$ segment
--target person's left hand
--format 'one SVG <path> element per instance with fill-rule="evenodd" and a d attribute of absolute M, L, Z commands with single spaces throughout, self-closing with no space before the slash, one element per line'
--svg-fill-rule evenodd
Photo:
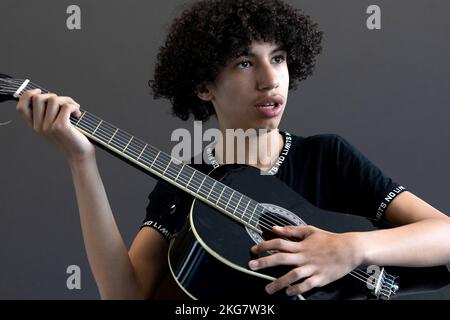
<path fill-rule="evenodd" d="M 363 259 L 356 238 L 356 233 L 333 233 L 310 226 L 294 226 L 278 227 L 274 226 L 272 231 L 281 237 L 302 240 L 297 242 L 278 238 L 263 242 L 252 247 L 251 251 L 256 254 L 275 249 L 275 254 L 249 261 L 249 267 L 253 270 L 279 265 L 292 265 L 294 269 L 270 283 L 266 287 L 266 291 L 271 294 L 288 286 L 286 291 L 288 295 L 302 294 L 310 289 L 323 286 L 344 276 L 362 263 Z M 300 280 L 303 282 L 294 284 L 292 284 Z"/>

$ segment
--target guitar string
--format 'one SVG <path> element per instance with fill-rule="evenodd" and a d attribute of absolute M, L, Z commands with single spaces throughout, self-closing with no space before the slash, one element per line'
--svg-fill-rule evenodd
<path fill-rule="evenodd" d="M 352 272 L 356 273 L 353 275 L 354 274 L 350 274 L 359 280 L 360 280 L 366 283 L 368 278 L 365 278 L 363 274 L 365 273 L 367 276 L 367 273 L 362 270 L 358 269 L 356 269 Z M 90 123 L 93 127 L 94 129 L 97 124 L 99 123 L 93 122 L 94 123 Z M 165 166 L 160 166 L 161 169 L 165 168 Z M 90 119 L 88 118 L 83 118 L 87 120 L 85 122 Z M 124 143 L 127 141 L 121 141 Z M 226 208 L 228 206 L 225 206 L 225 210 Z M 200 182 L 201 178 L 200 180 L 197 182 Z M 92 127 L 91 130 L 92 132 Z M 156 160 L 155 163 L 157 162 Z M 218 198 L 221 199 L 223 198 Z M 290 239 L 285 239 L 288 240 Z M 167 154 L 166 156 L 168 156 Z"/>
<path fill-rule="evenodd" d="M 269 225 L 270 223 L 277 224 L 286 224 L 286 220 L 278 220 L 269 215 L 267 219 L 264 215 L 266 212 L 263 206 L 262 209 L 260 205 L 255 201 L 246 197 L 247 202 L 249 205 L 252 201 L 257 204 L 253 206 L 263 210 L 260 212 L 256 210 L 254 211 L 261 215 L 259 220 L 267 230 L 271 230 L 271 226 Z M 253 226 L 257 228 L 258 220 L 256 216 L 254 222 L 252 218 L 254 216 L 252 215 L 246 214 L 246 212 L 241 210 L 239 210 L 239 205 L 236 210 L 235 209 L 233 215 L 236 216 L 235 213 L 237 210 L 240 215 L 243 219 L 244 217 L 248 218 L 249 223 L 257 223 Z M 231 206 L 239 204 L 238 200 L 233 197 L 234 192 L 229 195 L 228 196 L 231 196 L 231 198 L 227 203 L 227 205 L 225 205 L 225 210 L 227 210 L 227 207 L 231 205 Z M 134 148 L 134 145 L 131 144 L 127 149 L 135 158 L 139 156 L 139 152 L 141 151 Z M 207 186 L 207 188 L 210 181 L 206 178 L 201 179 L 196 177 L 195 175 L 195 171 L 194 171 L 192 177 L 192 181 L 194 181 L 200 183 L 205 180 L 205 186 Z M 129 142 L 127 138 L 125 142 L 120 136 L 120 134 L 126 133 L 124 132 L 126 131 L 120 130 L 115 137 L 119 137 L 116 140 L 119 142 L 124 143 L 124 145 Z M 91 129 L 94 129 L 99 124 L 97 123 L 92 123 L 91 118 L 90 120 L 88 116 L 87 118 L 83 118 L 83 122 L 90 121 L 90 123 L 95 127 Z M 103 131 L 101 127 L 95 132 L 104 131 L 102 132 L 106 134 L 109 133 L 113 134 L 113 132 L 109 132 L 105 130 L 104 129 Z M 171 173 L 175 176 L 177 172 L 174 173 L 170 168 L 170 164 L 166 172 Z M 140 157 L 145 159 L 146 161 L 147 159 L 147 164 L 149 164 L 151 159 L 146 158 L 145 156 L 146 153 L 144 151 L 144 157 Z M 182 172 L 181 171 L 180 177 L 182 177 L 186 179 L 190 179 L 191 177 L 184 176 Z M 108 125 L 113 128 L 116 129 L 113 125 L 110 124 L 105 121 L 102 122 L 107 125 Z M 227 186 L 223 185 L 222 189 L 228 190 L 228 189 L 233 190 Z M 215 203 L 223 202 L 226 201 L 221 198 Z M 102 120 L 92 114 L 88 113 L 91 116 L 95 117 L 99 120 Z M 165 154 L 166 153 L 161 153 L 161 154 L 170 158 L 172 158 L 170 156 Z M 117 145 L 112 144 L 112 146 L 117 148 L 119 146 Z M 243 194 L 240 199 L 241 202 L 244 197 L 244 195 Z M 214 192 L 217 197 L 219 193 L 215 193 L 214 188 L 213 191 Z M 226 193 L 230 193 L 223 191 L 224 195 L 227 196 Z M 159 169 L 165 169 L 165 166 L 164 168 L 160 167 Z M 189 167 L 191 170 L 196 170 L 190 167 Z M 195 191 L 200 194 L 199 190 Z M 155 161 L 156 164 L 158 164 L 158 161 Z M 214 185 L 209 185 L 210 188 Z M 184 180 L 184 182 L 189 182 L 186 180 Z M 30 86 L 33 87 L 34 83 Z M 42 89 L 46 91 L 48 90 L 41 88 Z M 199 173 L 203 175 L 203 173 L 199 172 Z M 93 131 L 91 130 L 86 130 L 89 131 Z M 104 137 L 106 136 L 105 135 L 102 136 Z M 106 138 L 108 138 L 108 136 L 107 135 Z M 132 152 L 130 151 L 134 151 L 134 153 Z M 88 125 L 87 122 L 86 125 Z M 200 189 L 200 184 L 199 187 Z M 221 203 L 224 204 L 226 203 Z"/>
<path fill-rule="evenodd" d="M 362 280 L 362 277 L 358 278 L 358 275 L 361 275 L 357 273 L 360 272 L 366 273 L 364 271 L 360 270 L 356 270 L 356 275 L 355 277 L 362 281 L 367 282 L 366 280 Z M 98 126 L 98 123 L 96 122 L 94 122 L 89 124 L 93 124 L 92 125 L 94 129 L 97 124 Z M 84 118 L 86 119 L 85 122 L 89 120 L 89 118 Z M 124 143 L 127 141 L 121 141 Z M 201 178 L 200 180 L 197 182 L 200 182 Z M 226 209 L 227 205 L 225 208 Z M 199 191 L 198 193 L 200 193 Z M 128 139 L 127 140 L 128 142 Z"/>
<path fill-rule="evenodd" d="M 364 282 L 368 282 L 367 281 L 362 279 L 364 279 L 364 277 L 363 275 L 361 279 L 361 272 L 367 274 L 366 272 L 365 272 L 360 269 L 356 269 L 349 273 L 352 275 L 356 278 Z M 392 292 L 392 290 L 384 289 L 383 290 L 384 286 L 381 290 L 381 291 L 390 295 Z M 5 92 L 4 90 L 0 90 L 0 92 L 9 93 L 10 95 L 10 92 Z M 11 88 L 12 89 L 14 87 L 6 86 L 7 89 Z M 45 90 L 43 91 L 48 91 L 42 88 L 43 87 L 38 86 L 39 88 Z M 15 90 L 18 88 L 14 88 Z M 356 274 L 351 274 L 354 273 Z M 194 174 L 195 176 L 195 173 Z"/>
<path fill-rule="evenodd" d="M 273 218 L 269 215 L 270 220 L 264 216 L 265 211 L 261 212 L 256 210 L 261 207 L 256 201 L 242 194 L 237 200 L 233 191 L 230 196 L 229 192 L 223 191 L 221 196 L 212 186 L 215 184 L 207 179 L 212 178 L 199 171 L 194 171 L 195 169 L 188 166 L 192 171 L 192 175 L 184 175 L 183 171 L 185 164 L 181 165 L 179 170 L 173 171 L 170 166 L 171 160 L 165 160 L 169 165 L 161 164 L 162 156 L 171 159 L 169 155 L 160 153 L 157 160 L 153 162 L 147 156 L 152 150 L 148 148 L 142 154 L 139 158 L 139 155 L 142 150 L 137 150 L 131 143 L 126 149 L 127 153 L 133 155 L 135 160 L 138 158 L 142 160 L 148 167 L 152 169 L 156 168 L 162 171 L 166 170 L 165 175 L 170 178 L 175 182 L 183 182 L 185 188 L 204 197 L 208 201 L 220 207 L 236 217 L 241 217 L 240 220 L 247 217 L 247 223 L 255 223 L 251 226 L 257 227 L 258 223 L 268 230 L 272 230 L 270 223 L 275 224 L 283 223 L 282 219 L 278 220 Z M 97 123 L 93 122 L 87 123 L 90 118 L 83 118 L 84 121 L 78 125 L 81 129 L 86 128 L 90 131 L 96 127 Z M 261 214 L 258 222 L 258 216 L 250 215 L 249 211 L 240 209 L 245 207 L 246 203 L 249 208 L 253 207 L 256 213 Z M 96 137 L 106 139 L 110 136 L 105 136 L 105 131 L 99 127 L 95 133 Z M 237 208 L 232 212 L 228 211 L 234 206 Z M 204 189 L 213 191 L 208 194 Z M 127 141 L 122 140 L 120 141 L 125 145 Z M 197 177 L 196 174 L 204 177 Z M 215 199 L 210 196 L 215 196 Z M 155 155 L 152 157 L 156 157 L 156 151 Z M 120 134 L 116 134 L 116 137 Z M 180 174 L 176 177 L 179 172 Z"/>
<path fill-rule="evenodd" d="M 31 84 L 28 86 L 32 88 L 30 89 L 34 89 L 38 87 L 44 91 L 45 91 L 49 92 L 47 90 L 39 86 L 36 86 L 35 84 Z M 195 173 L 192 174 L 194 174 L 194 178 L 192 180 L 199 182 L 196 178 L 195 175 Z M 125 141 L 121 141 L 123 139 L 115 139 L 120 141 L 117 141 L 122 143 Z M 120 130 L 117 135 L 118 138 L 120 138 L 120 132 L 121 134 Z M 114 147 L 117 148 L 117 146 L 113 144 L 110 144 Z M 252 201 L 251 199 L 246 202 L 250 203 Z M 14 93 L 17 88 L 18 87 L 14 87 Z M 134 151 L 138 152 L 140 151 L 135 149 Z M 228 205 L 233 204 L 231 201 L 230 202 Z M 108 123 L 104 121 L 104 125 Z M 135 156 L 137 156 L 137 154 L 132 154 Z M 249 220 L 249 222 L 254 222 L 251 220 Z M 130 150 L 130 148 L 127 148 L 127 150 Z M 258 205 L 255 201 L 256 205 L 257 207 Z M 171 173 L 170 170 L 169 168 L 169 173 Z M 187 178 L 183 176 L 181 176 L 184 178 Z M 106 130 L 105 133 L 108 133 Z M 146 158 L 146 160 L 150 160 L 148 159 Z M 89 115 L 93 116 L 92 114 Z M 109 126 L 113 127 L 112 125 Z M 82 126 L 81 129 L 83 129 Z M 149 162 L 146 163 L 149 164 Z M 187 180 L 183 181 L 186 182 L 186 181 Z M 163 154 L 165 153 L 160 153 Z M 10 93 L 9 91 L 8 93 Z M 85 118 L 84 120 L 86 120 Z M 89 131 L 88 129 L 87 131 Z M 122 129 L 121 131 L 123 131 Z M 110 133 L 112 133 L 111 131 Z M 132 153 L 131 151 L 130 153 Z M 161 169 L 163 169 L 162 167 Z M 232 200 L 234 200 L 233 198 Z M 226 211 L 226 208 L 225 209 Z M 242 216 L 243 218 L 243 215 Z"/>
<path fill-rule="evenodd" d="M 285 221 L 273 219 L 271 216 L 269 216 L 270 220 L 267 219 L 263 216 L 265 212 L 263 207 L 262 209 L 263 211 L 262 213 L 256 210 L 254 211 L 262 215 L 260 219 L 260 223 L 265 229 L 270 230 L 271 230 L 271 226 L 267 223 L 280 224 L 284 224 L 287 222 Z M 227 199 L 222 199 L 222 197 L 221 197 L 216 200 L 216 205 L 220 203 L 225 206 L 225 211 L 231 205 L 237 205 L 238 200 L 234 201 L 234 197 L 232 197 L 229 201 L 225 202 L 226 200 Z M 238 211 L 239 215 L 244 218 L 249 218 L 247 223 L 255 223 L 254 227 L 257 227 L 258 223 L 256 215 L 255 217 L 255 221 L 253 221 L 252 216 L 251 216 L 244 211 L 243 213 L 238 206 L 235 212 Z M 140 150 L 136 150 L 133 145 L 130 145 L 127 149 L 135 158 L 138 157 Z M 206 181 L 205 186 L 208 186 L 208 182 L 206 177 L 203 179 L 198 179 L 195 175 L 195 170 L 193 173 L 193 177 L 191 181 L 193 180 L 198 183 L 202 182 L 200 181 Z M 91 129 L 87 129 L 88 132 L 95 128 L 98 123 L 90 122 L 91 123 L 86 123 L 86 121 L 90 120 L 88 116 L 87 118 L 83 118 L 83 123 L 95 126 Z M 249 206 L 252 201 L 257 204 L 253 206 L 261 209 L 260 205 L 255 201 L 254 200 L 247 197 L 246 198 L 247 202 Z M 179 181 L 180 180 L 184 182 L 187 182 L 190 177 L 184 176 L 181 172 L 180 177 Z M 127 142 L 120 138 L 120 131 L 118 131 L 118 134 L 114 137 L 118 137 L 118 142 L 121 142 L 125 144 L 128 143 L 128 139 Z M 159 165 L 158 161 L 155 161 L 156 166 L 155 164 L 154 166 L 162 170 L 166 168 Z M 145 158 L 145 153 L 144 151 L 142 158 L 146 159 L 147 160 L 146 165 L 150 164 L 151 160 L 146 157 Z M 173 177 L 177 175 L 172 171 L 171 170 L 169 166 L 168 173 L 173 173 Z M 102 133 L 101 126 L 96 132 Z M 111 125 L 104 121 L 103 123 L 108 125 L 114 128 L 115 127 Z M 103 135 L 99 138 L 109 138 L 103 134 Z M 112 146 L 118 149 L 118 145 L 111 144 L 113 145 Z M 168 157 L 170 157 L 171 156 L 165 154 L 161 152 L 161 154 L 163 154 Z M 232 189 L 224 185 L 223 188 L 225 187 L 230 189 Z M 103 130 L 106 135 L 108 132 Z M 216 198 L 218 195 L 218 193 L 215 193 Z M 244 196 L 242 194 L 241 201 Z M 89 113 L 89 115 L 93 116 L 95 115 L 93 115 Z M 190 169 L 194 170 L 193 168 L 189 167 Z M 81 130 L 82 129 L 84 128 L 80 126 Z M 198 190 L 197 193 L 201 194 Z M 111 135 L 114 132 L 110 132 Z M 213 185 L 209 185 L 210 188 Z M 225 196 L 226 196 L 225 192 L 223 192 Z M 234 212 L 233 214 L 235 216 L 236 216 Z M 43 89 L 46 91 L 48 90 Z M 31 87 L 33 87 L 32 84 Z M 87 125 L 86 128 L 88 128 Z M 183 178 L 185 179 L 180 179 Z"/>
<path fill-rule="evenodd" d="M 357 268 L 349 273 L 351 275 L 357 279 L 366 283 L 368 278 L 370 278 L 370 275 L 367 279 L 364 274 L 368 274 L 362 270 Z M 391 290 L 383 289 L 380 291 L 388 294 L 392 293 Z M 114 128 L 115 127 L 109 124 L 110 123 L 105 122 L 105 124 L 107 124 Z M 45 90 L 43 91 L 48 91 L 39 86 L 38 85 L 39 88 Z M 195 177 L 195 170 L 193 174 Z M 217 203 L 220 202 L 220 197 L 219 200 Z M 90 114 L 92 116 L 96 116 L 91 114 Z M 226 205 L 225 209 L 226 211 L 226 207 L 227 207 Z M 85 119 L 88 120 L 88 119 L 89 118 Z M 169 164 L 170 166 L 170 161 Z M 249 202 L 250 203 L 251 199 Z"/>
<path fill-rule="evenodd" d="M 47 90 L 44 89 L 46 92 Z M 44 88 L 40 88 L 42 89 Z M 87 127 L 86 126 L 86 128 L 87 128 Z M 194 174 L 195 174 L 195 173 L 194 172 Z"/>
<path fill-rule="evenodd" d="M 359 280 L 360 280 L 366 283 L 368 278 L 365 278 L 364 275 L 363 275 L 365 272 L 362 270 L 355 269 L 354 271 L 351 271 L 355 274 L 349 273 L 353 276 Z M 90 125 L 92 125 L 91 130 L 97 126 L 99 124 L 95 122 L 91 122 Z M 83 118 L 87 120 L 83 121 L 86 123 L 86 121 L 91 120 L 88 118 Z M 129 140 L 127 139 L 126 138 L 126 141 L 122 141 L 125 145 L 125 142 Z M 160 166 L 161 169 L 165 168 L 165 166 Z M 100 126 L 98 130 L 100 130 L 101 127 Z M 200 182 L 201 179 L 197 181 Z M 219 201 L 223 198 L 218 198 L 220 199 Z M 226 208 L 228 206 L 225 206 L 225 210 Z M 168 155 L 165 156 L 169 157 Z M 154 162 L 157 163 L 157 161 Z M 88 128 L 87 126 L 86 128 Z M 96 132 L 98 132 L 97 130 Z M 199 191 L 198 193 L 200 193 Z M 286 240 L 288 240 L 287 238 Z M 362 274 L 360 273 L 364 273 Z"/>
<path fill-rule="evenodd" d="M 362 272 L 367 274 L 367 273 L 361 270 L 356 269 L 353 271 L 349 273 L 352 274 L 352 272 Z M 360 280 L 364 281 L 365 282 L 367 281 L 360 279 L 362 278 L 358 278 L 358 276 L 354 275 L 352 276 L 354 276 Z M 48 90 L 43 89 L 43 88 L 38 86 L 39 88 L 44 90 L 46 91 Z M 106 124 L 108 124 L 107 121 Z M 195 173 L 194 174 L 195 176 Z"/>
<path fill-rule="evenodd" d="M 363 277 L 364 278 L 360 278 L 356 275 L 353 275 L 352 273 L 354 272 L 359 275 L 361 276 L 361 275 L 357 273 L 360 272 L 367 274 L 367 273 L 360 269 L 356 269 L 349 273 L 351 274 L 355 277 L 356 278 L 362 281 L 366 282 L 366 280 L 361 280 L 365 278 Z M 43 90 L 48 92 L 48 91 L 41 87 L 34 84 L 33 84 L 29 87 L 33 86 L 34 88 L 38 88 L 43 89 Z M 16 88 L 10 87 L 12 88 L 10 89 L 18 89 Z M 195 177 L 195 172 L 194 175 Z M 107 122 L 106 124 L 108 124 Z"/>
<path fill-rule="evenodd" d="M 269 218 L 271 219 L 265 219 L 263 215 L 260 219 L 260 224 L 268 230 L 271 230 L 271 226 L 266 223 L 272 223 L 276 225 L 279 224 L 284 225 L 287 221 L 278 220 L 274 220 L 270 215 Z M 213 194 L 218 198 L 215 202 L 216 205 L 221 205 L 219 204 L 225 205 L 224 211 L 231 205 L 237 205 L 233 197 L 228 201 L 225 200 L 228 198 L 223 199 L 218 197 L 218 192 Z M 84 118 L 84 123 L 87 124 L 85 128 L 83 126 L 79 126 L 81 129 L 87 129 L 88 132 L 95 128 L 98 123 L 93 122 L 87 123 L 85 122 L 91 119 L 87 118 Z M 247 207 L 250 207 L 250 203 L 257 203 L 252 206 L 257 208 L 254 209 L 256 213 L 264 215 L 264 208 L 262 213 L 256 210 L 259 205 L 255 200 L 246 197 L 247 203 Z M 108 136 L 104 135 L 109 133 L 111 134 L 114 132 L 109 132 L 100 128 L 95 132 L 98 133 L 98 138 L 104 138 L 104 140 L 107 140 Z M 200 180 L 206 182 L 204 187 L 208 187 L 208 180 L 206 176 L 202 179 L 198 180 L 195 175 L 195 171 L 193 171 L 192 178 L 191 180 L 194 182 L 200 183 Z M 139 150 L 135 149 L 133 145 L 130 145 L 127 149 L 135 158 L 139 156 Z M 241 212 L 239 205 L 235 211 L 234 209 L 233 215 L 236 216 L 236 211 L 238 211 L 238 214 L 243 218 L 248 218 L 249 214 L 246 215 L 246 212 Z M 255 222 L 252 218 L 253 216 L 252 214 L 248 220 L 248 223 L 256 223 L 254 227 L 257 227 L 258 221 L 257 217 L 255 215 Z M 190 176 L 188 177 L 181 174 L 179 180 L 183 182 L 190 182 L 186 179 L 190 179 Z M 143 157 L 141 156 L 144 160 L 148 160 L 144 163 L 148 166 L 152 161 L 145 156 L 145 152 Z M 118 132 L 117 137 L 118 142 L 127 143 L 128 140 L 124 141 L 120 137 L 120 132 Z M 155 161 L 155 167 L 159 169 L 165 169 L 165 167 L 159 166 L 158 161 Z M 201 195 L 200 185 L 197 191 L 191 190 Z M 174 172 L 171 172 L 170 168 L 167 170 L 169 175 L 171 173 L 176 176 Z M 95 127 L 88 129 L 88 125 L 92 124 Z M 241 195 L 240 201 L 244 200 L 244 195 Z M 118 145 L 110 144 L 114 147 L 118 149 Z M 105 134 L 100 135 L 103 130 Z M 186 189 L 190 190 L 188 186 L 186 186 Z M 223 192 L 226 197 L 228 195 L 224 192 Z M 209 199 L 206 200 L 210 201 L 213 203 L 214 202 Z M 205 193 L 204 196 L 209 197 Z M 103 123 L 108 124 L 107 121 Z M 182 167 L 180 171 L 184 170 Z M 134 150 L 136 152 L 130 152 Z M 210 184 L 209 187 L 213 187 Z M 234 191 L 231 195 L 233 196 Z M 193 170 L 195 169 L 189 167 Z M 245 202 L 243 202 L 243 207 Z M 162 154 L 166 155 L 163 152 Z M 93 116 L 92 114 L 89 115 Z M 113 127 L 112 125 L 109 126 Z M 165 156 L 169 157 L 168 155 Z"/>

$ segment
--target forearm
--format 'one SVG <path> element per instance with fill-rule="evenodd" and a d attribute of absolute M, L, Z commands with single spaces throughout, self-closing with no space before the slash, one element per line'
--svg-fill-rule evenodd
<path fill-rule="evenodd" d="M 362 264 L 367 265 L 375 265 L 386 266 L 390 265 L 415 267 L 439 265 L 450 263 L 450 224 L 449 220 L 431 218 L 399 227 L 388 229 L 357 233 L 356 237 L 359 244 L 359 249 L 362 254 Z"/>
<path fill-rule="evenodd" d="M 98 169 L 95 156 L 86 160 L 73 162 L 69 162 L 74 184 L 79 209 L 83 237 L 88 259 L 102 298 L 111 299 L 134 298 L 139 298 L 141 290 L 136 279 L 126 246 L 122 238 L 112 213 L 102 181 Z"/>

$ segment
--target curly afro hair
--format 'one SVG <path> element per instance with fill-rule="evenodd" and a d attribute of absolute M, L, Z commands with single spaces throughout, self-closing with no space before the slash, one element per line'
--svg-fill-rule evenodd
<path fill-rule="evenodd" d="M 160 49 L 154 74 L 154 80 L 148 81 L 155 99 L 160 98 L 168 98 L 172 105 L 172 114 L 186 121 L 192 112 L 195 119 L 205 121 L 215 113 L 213 105 L 198 98 L 195 92 L 199 85 L 214 81 L 221 67 L 225 65 L 227 61 L 250 47 L 253 40 L 259 41 L 274 42 L 282 46 L 287 52 L 287 61 L 289 69 L 290 79 L 289 89 L 295 89 L 298 83 L 312 74 L 315 64 L 316 57 L 322 50 L 321 43 L 323 34 L 309 18 L 299 10 L 278 0 L 201 0 L 182 12 L 180 16 L 176 18 L 171 26 L 165 43 Z"/>

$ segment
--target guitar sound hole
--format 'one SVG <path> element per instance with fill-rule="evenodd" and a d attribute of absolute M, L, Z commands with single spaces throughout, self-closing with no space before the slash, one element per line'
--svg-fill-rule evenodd
<path fill-rule="evenodd" d="M 272 226 L 292 226 L 297 224 L 288 218 L 270 211 L 266 211 L 260 216 L 258 224 L 262 232 L 262 238 L 265 240 L 270 240 L 276 238 L 281 237 L 273 232 L 272 231 Z M 297 241 L 294 239 L 290 239 L 288 240 Z"/>
<path fill-rule="evenodd" d="M 268 203 L 260 203 L 264 208 L 263 212 L 258 215 L 256 223 L 254 225 L 258 230 L 259 232 L 250 228 L 246 226 L 246 229 L 251 239 L 257 244 L 258 244 L 264 241 L 269 240 L 276 238 L 280 238 L 280 236 L 272 232 L 272 226 L 296 226 L 307 225 L 298 215 L 293 213 L 286 209 L 276 205 Z M 296 239 L 288 239 L 286 240 L 299 241 Z"/>

